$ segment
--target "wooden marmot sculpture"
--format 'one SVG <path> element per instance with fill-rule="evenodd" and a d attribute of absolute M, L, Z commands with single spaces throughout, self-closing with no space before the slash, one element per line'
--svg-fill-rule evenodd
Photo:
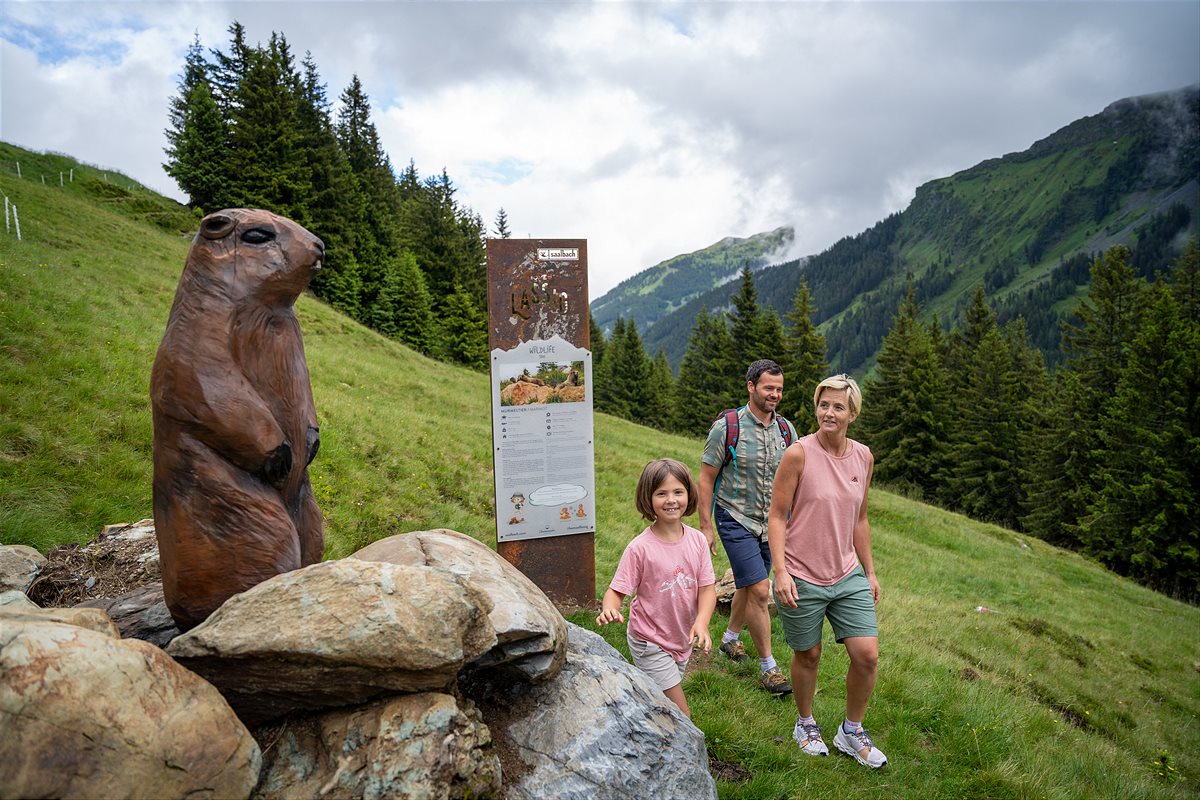
<path fill-rule="evenodd" d="M 150 386 L 153 414 L 153 504 L 166 604 L 181 631 L 189 629 L 204 620 L 228 598 L 275 575 L 320 561 L 323 554 L 323 519 L 312 492 L 306 468 L 319 450 L 318 426 L 295 303 L 321 265 L 324 247 L 321 240 L 294 222 L 263 210 L 228 209 L 205 216 L 191 246 L 153 367 Z"/>

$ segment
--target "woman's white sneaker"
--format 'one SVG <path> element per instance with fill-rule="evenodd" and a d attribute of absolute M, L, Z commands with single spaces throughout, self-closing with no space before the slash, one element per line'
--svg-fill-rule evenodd
<path fill-rule="evenodd" d="M 860 763 L 872 768 L 878 768 L 884 766 L 887 762 L 886 756 L 875 747 L 866 729 L 860 727 L 853 733 L 847 733 L 840 723 L 835 738 L 835 746 L 841 751 L 853 757 Z"/>
<path fill-rule="evenodd" d="M 798 721 L 794 729 L 793 737 L 802 751 L 810 755 L 819 756 L 828 756 L 828 746 L 824 743 L 820 727 L 815 722 L 807 724 Z"/>

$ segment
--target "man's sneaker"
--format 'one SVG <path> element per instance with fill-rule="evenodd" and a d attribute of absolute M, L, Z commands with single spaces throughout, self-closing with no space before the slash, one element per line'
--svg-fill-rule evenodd
<path fill-rule="evenodd" d="M 744 645 L 740 640 L 734 640 L 727 642 L 723 642 L 718 649 L 727 656 L 732 661 L 738 663 L 744 662 L 748 659 L 748 655 Z"/>
<path fill-rule="evenodd" d="M 815 722 L 806 724 L 798 721 L 793 732 L 793 737 L 803 752 L 815 756 L 827 756 L 829 751 L 823 740 L 821 729 Z"/>
<path fill-rule="evenodd" d="M 860 727 L 853 733 L 846 733 L 843 725 L 839 723 L 837 733 L 835 737 L 835 746 L 843 752 L 853 757 L 860 763 L 872 768 L 878 768 L 884 766 L 887 762 L 886 756 L 875 747 L 866 729 Z"/>
<path fill-rule="evenodd" d="M 762 673 L 761 682 L 764 689 L 775 696 L 782 696 L 792 693 L 792 688 L 778 667 L 775 667 Z"/>

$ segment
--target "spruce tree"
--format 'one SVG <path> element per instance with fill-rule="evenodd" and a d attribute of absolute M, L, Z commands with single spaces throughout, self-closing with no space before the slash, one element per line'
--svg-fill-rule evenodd
<path fill-rule="evenodd" d="M 229 53 L 215 49 L 211 51 L 213 62 L 209 75 L 213 96 L 221 113 L 222 118 L 228 121 L 233 120 L 241 104 L 239 89 L 245 78 L 252 49 L 246 42 L 244 25 L 235 20 L 227 29 L 230 36 Z"/>
<path fill-rule="evenodd" d="M 794 424 L 800 436 L 817 431 L 817 425 L 811 401 L 815 388 L 828 374 L 829 366 L 827 360 L 825 339 L 811 322 L 815 309 L 806 280 L 802 278 L 794 299 L 793 306 L 786 316 L 788 328 L 785 340 L 784 359 L 781 363 L 785 374 L 785 388 L 783 400 L 779 407 L 780 412 Z"/>
<path fill-rule="evenodd" d="M 605 353 L 603 366 L 597 381 L 595 398 L 598 410 L 641 423 L 647 423 L 647 411 L 651 404 L 652 363 L 646 353 L 635 323 L 618 317 L 613 334 Z"/>
<path fill-rule="evenodd" d="M 396 271 L 403 291 L 393 311 L 396 328 L 396 339 L 421 352 L 429 352 L 434 338 L 434 323 L 432 298 L 425 284 L 424 276 L 411 254 L 403 253 L 396 258 Z M 486 351 L 486 326 L 484 332 L 484 345 Z"/>
<path fill-rule="evenodd" d="M 177 94 L 170 99 L 168 111 L 169 125 L 165 132 L 167 162 L 163 164 L 164 169 L 188 197 L 188 206 L 206 213 L 226 207 L 229 198 L 228 131 L 212 93 L 208 77 L 209 67 L 204 58 L 204 52 L 197 35 L 187 52 Z"/>
<path fill-rule="evenodd" d="M 371 108 L 369 99 L 357 75 L 353 75 L 350 83 L 339 98 L 339 108 L 335 130 L 338 143 L 346 158 L 361 196 L 362 218 L 355 232 L 356 256 L 365 273 L 384 263 L 400 250 L 397 227 L 400 205 L 400 196 L 388 157 L 383 151 L 376 128 L 371 120 Z"/>
<path fill-rule="evenodd" d="M 875 454 L 875 475 L 878 480 L 928 498 L 934 497 L 945 456 L 944 428 L 946 421 L 946 383 L 942 365 L 925 328 L 921 323 L 912 282 L 893 319 L 893 324 L 879 351 L 876 376 L 865 382 L 862 414 L 858 426 L 859 433 Z"/>
<path fill-rule="evenodd" d="M 1080 526 L 1088 552 L 1116 571 L 1162 591 L 1193 601 L 1200 597 L 1200 515 L 1197 510 L 1200 469 L 1196 455 L 1200 450 L 1197 422 L 1188 405 L 1194 402 L 1200 347 L 1196 326 L 1183 319 L 1177 299 L 1161 284 L 1145 292 L 1146 312 L 1132 342 L 1114 394 L 1106 404 L 1100 427 L 1103 446 L 1096 493 Z"/>
<path fill-rule="evenodd" d="M 600 363 L 594 366 L 594 404 L 595 410 L 620 416 L 621 407 L 621 395 L 614 378 L 611 376 L 613 357 L 624 342 L 626 322 L 619 315 L 614 322 L 612 333 L 605 348 L 604 357 Z"/>
<path fill-rule="evenodd" d="M 237 101 L 232 112 L 230 143 L 233 164 L 238 178 L 238 199 L 243 205 L 267 209 L 288 217 L 305 221 L 304 203 L 311 193 L 310 173 L 300 151 L 298 104 L 301 89 L 299 75 L 285 37 L 272 32 L 268 47 L 247 50 L 244 77 L 235 90 Z"/>
<path fill-rule="evenodd" d="M 1194 236 L 1189 241 L 1184 251 L 1176 261 L 1169 275 L 1168 285 L 1180 306 L 1180 316 L 1185 323 L 1193 326 L 1200 325 L 1200 245 Z"/>
<path fill-rule="evenodd" d="M 1044 540 L 1059 546 L 1078 549 L 1080 544 L 1076 523 L 1087 512 L 1087 504 L 1079 490 L 1079 453 L 1083 452 L 1091 417 L 1085 417 L 1085 405 L 1078 375 L 1070 369 L 1060 368 L 1053 378 L 1053 391 L 1047 391 L 1043 426 L 1031 429 L 1029 439 L 1034 451 L 1031 461 L 1033 476 L 1027 496 L 1028 509 L 1022 520 L 1022 527 Z"/>
<path fill-rule="evenodd" d="M 385 265 L 384 271 L 378 282 L 379 290 L 366 310 L 363 321 L 372 328 L 421 352 L 429 352 L 435 338 L 431 298 L 424 282 L 424 277 L 411 254 L 403 253 Z M 451 359 L 472 366 L 478 366 L 477 342 L 465 338 L 462 342 L 452 345 Z"/>
<path fill-rule="evenodd" d="M 1072 514 L 1093 505 L 1100 490 L 1100 475 L 1106 458 L 1100 429 L 1105 403 L 1115 394 L 1118 381 L 1126 366 L 1128 346 L 1141 322 L 1140 300 L 1144 287 L 1127 262 L 1128 249 L 1118 245 L 1095 259 L 1091 269 L 1091 282 L 1086 298 L 1078 304 L 1074 315 L 1080 322 L 1064 324 L 1064 351 L 1067 355 L 1066 367 L 1076 375 L 1079 429 L 1070 436 L 1075 446 L 1060 465 L 1046 465 L 1064 472 L 1064 491 L 1057 501 L 1062 508 L 1061 530 L 1072 543 L 1086 550 L 1091 549 L 1086 533 L 1079 525 L 1079 517 Z"/>
<path fill-rule="evenodd" d="M 1070 366 L 1080 374 L 1084 386 L 1100 397 L 1111 396 L 1124 369 L 1126 358 L 1125 351 L 1141 321 L 1140 304 L 1144 283 L 1137 279 L 1128 261 L 1129 250 L 1123 246 L 1115 246 L 1094 261 L 1091 271 L 1091 281 L 1086 298 L 1074 311 L 1080 323 L 1066 325 L 1064 332 L 1064 349 L 1068 355 Z"/>
<path fill-rule="evenodd" d="M 496 218 L 494 231 L 496 238 L 508 239 L 512 236 L 509 227 L 507 213 L 502 206 L 498 212 Z"/>
<path fill-rule="evenodd" d="M 202 81 L 187 91 L 186 100 L 187 108 L 182 121 L 182 128 L 177 131 L 168 130 L 167 162 L 162 166 L 188 197 L 188 206 L 205 213 L 236 205 L 226 170 L 227 144 L 227 128 L 213 99 L 207 83 Z"/>
<path fill-rule="evenodd" d="M 729 313 L 730 331 L 734 348 L 734 359 L 744 371 L 749 364 L 756 360 L 763 358 L 777 359 L 780 354 L 779 349 L 771 350 L 763 340 L 764 328 L 752 273 L 748 265 L 743 265 L 739 290 L 733 298 L 733 310 Z"/>
<path fill-rule="evenodd" d="M 786 345 L 786 336 L 783 325 L 774 309 L 766 308 L 759 311 L 756 329 L 756 340 L 759 344 L 760 352 L 764 353 L 763 358 L 768 358 L 777 362 L 781 360 L 786 361 L 787 350 Z M 750 359 L 743 368 L 742 378 L 744 379 L 745 369 L 754 359 Z"/>
<path fill-rule="evenodd" d="M 986 332 L 973 353 L 973 362 L 967 374 L 968 380 L 962 391 L 960 436 L 952 451 L 951 485 L 956 507 L 972 517 L 1011 527 L 1023 506 L 1015 459 L 1021 421 L 1015 411 L 1015 401 L 1024 377 L 1014 373 L 1011 352 L 1000 329 L 993 327 Z"/>
<path fill-rule="evenodd" d="M 646 406 L 641 420 L 646 424 L 662 430 L 673 430 L 675 423 L 676 396 L 675 379 L 664 350 L 660 348 L 651 363 Z"/>
<path fill-rule="evenodd" d="M 733 343 L 722 314 L 709 314 L 707 308 L 702 308 L 695 320 L 684 357 L 681 362 L 676 392 L 677 397 L 676 422 L 677 430 L 686 434 L 700 436 L 706 434 L 717 415 L 724 409 L 739 406 L 745 402 L 744 366 L 739 370 L 733 360 Z"/>
<path fill-rule="evenodd" d="M 646 413 L 651 404 L 652 376 L 652 363 L 645 350 L 634 320 L 628 320 L 625 326 L 625 332 L 619 344 L 615 343 L 606 354 L 606 360 L 609 364 L 608 375 L 618 395 L 618 416 L 641 423 L 646 422 Z"/>
<path fill-rule="evenodd" d="M 169 142 L 183 130 L 190 106 L 187 99 L 191 90 L 202 83 L 207 84 L 209 80 L 208 75 L 209 65 L 204 55 L 204 50 L 197 31 L 185 55 L 184 67 L 178 85 L 178 93 L 168 100 L 168 127 L 166 133 Z"/>
<path fill-rule="evenodd" d="M 606 344 L 606 340 L 602 331 L 592 315 L 589 314 L 589 346 L 592 356 L 592 368 L 593 374 L 598 369 L 603 360 Z"/>
<path fill-rule="evenodd" d="M 425 274 L 431 292 L 435 298 L 442 297 L 456 285 L 473 297 L 481 310 L 486 307 L 486 259 L 483 246 L 485 229 L 480 219 L 460 208 L 455 199 L 456 189 L 444 169 L 439 175 L 426 178 L 415 193 L 407 188 L 405 178 L 401 182 L 403 199 L 399 233 L 402 246 L 414 255 Z"/>
<path fill-rule="evenodd" d="M 477 370 L 486 370 L 488 363 L 487 334 L 487 320 L 470 295 L 458 287 L 443 301 L 439 324 L 440 330 L 439 355 L 442 359 L 467 366 Z"/>
<path fill-rule="evenodd" d="M 302 205 L 304 217 L 301 221 L 325 241 L 324 266 L 311 283 L 314 293 L 351 317 L 360 318 L 361 310 L 359 304 L 362 286 L 356 254 L 356 232 L 361 226 L 364 212 L 362 199 L 349 167 L 348 161 L 335 136 L 325 87 L 310 53 L 306 53 L 302 66 L 302 74 L 297 105 L 297 132 L 300 138 L 299 151 L 310 180 L 310 190 Z"/>

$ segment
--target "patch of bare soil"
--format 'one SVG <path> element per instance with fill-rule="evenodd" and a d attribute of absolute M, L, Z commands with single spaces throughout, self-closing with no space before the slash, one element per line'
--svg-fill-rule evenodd
<path fill-rule="evenodd" d="M 736 783 L 748 782 L 752 777 L 751 772 L 745 767 L 736 763 L 719 760 L 710 754 L 708 758 L 709 762 L 709 770 L 715 780 Z"/>
<path fill-rule="evenodd" d="M 110 525 L 85 545 L 70 544 L 54 548 L 45 554 L 47 560 L 27 593 L 32 601 L 45 608 L 74 606 L 84 601 L 119 597 L 132 590 L 160 580 L 156 540 L 152 520 L 144 520 L 138 523 Z"/>

